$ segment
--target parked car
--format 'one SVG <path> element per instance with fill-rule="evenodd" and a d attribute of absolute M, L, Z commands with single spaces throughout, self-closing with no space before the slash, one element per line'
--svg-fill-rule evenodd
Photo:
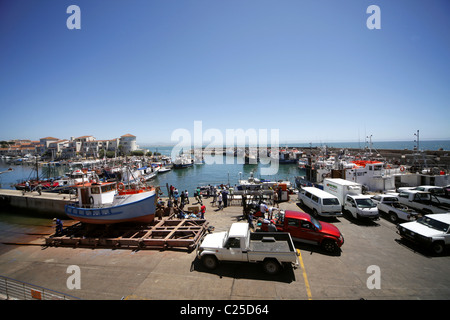
<path fill-rule="evenodd" d="M 436 254 L 442 254 L 446 247 L 450 246 L 450 213 L 444 213 L 442 214 L 432 214 L 423 216 L 416 221 L 403 223 L 397 226 L 398 232 L 403 238 L 425 246 L 430 249 Z"/>
<path fill-rule="evenodd" d="M 390 221 L 396 224 L 399 220 L 408 221 L 412 221 L 416 219 L 418 214 L 417 212 L 403 204 L 399 203 L 398 199 L 395 195 L 387 194 L 381 194 L 371 197 L 372 201 L 377 204 L 377 207 L 380 214 L 387 214 Z"/>
<path fill-rule="evenodd" d="M 338 251 L 345 241 L 343 236 L 337 227 L 330 223 L 319 221 L 307 213 L 287 210 L 278 212 L 273 222 L 278 231 L 287 232 L 290 234 L 293 240 L 305 243 L 321 246 L 325 251 L 332 253 Z M 270 223 L 266 220 L 263 222 L 261 227 L 262 231 L 267 231 Z"/>

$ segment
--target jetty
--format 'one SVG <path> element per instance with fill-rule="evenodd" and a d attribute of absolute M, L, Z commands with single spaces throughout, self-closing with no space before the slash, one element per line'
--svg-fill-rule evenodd
<path fill-rule="evenodd" d="M 20 209 L 33 212 L 38 212 L 40 216 L 57 217 L 66 217 L 64 208 L 66 204 L 74 203 L 78 201 L 76 196 L 69 194 L 64 194 L 45 192 L 40 193 L 36 191 L 28 192 L 24 192 L 20 190 L 4 189 L 0 189 L 0 208 L 9 208 Z"/>

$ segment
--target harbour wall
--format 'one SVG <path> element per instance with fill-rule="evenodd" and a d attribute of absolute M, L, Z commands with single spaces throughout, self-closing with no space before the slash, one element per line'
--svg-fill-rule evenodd
<path fill-rule="evenodd" d="M 42 192 L 41 196 L 36 192 L 28 192 L 23 195 L 22 191 L 5 189 L 0 189 L 0 210 L 11 211 L 15 210 L 26 211 L 33 211 L 39 213 L 39 215 L 51 218 L 56 217 L 66 217 L 64 209 L 65 205 L 77 201 L 73 199 L 70 199 L 70 195 L 48 193 Z"/>

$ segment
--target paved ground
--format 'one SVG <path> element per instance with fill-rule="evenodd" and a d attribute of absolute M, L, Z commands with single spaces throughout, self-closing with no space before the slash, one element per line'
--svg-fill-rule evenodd
<path fill-rule="evenodd" d="M 301 254 L 302 267 L 295 270 L 290 269 L 276 276 L 269 276 L 263 273 L 259 265 L 224 263 L 212 272 L 205 269 L 197 260 L 194 252 L 168 250 L 164 251 L 152 250 L 133 251 L 125 249 L 112 250 L 104 249 L 43 248 L 39 246 L 0 245 L 0 274 L 5 276 L 69 294 L 84 299 L 148 299 L 227 300 L 240 299 L 244 300 L 275 299 L 299 300 L 309 299 L 450 299 L 450 255 L 435 257 L 409 244 L 401 242 L 394 225 L 384 219 L 371 223 L 360 223 L 346 217 L 329 220 L 344 233 L 345 242 L 340 254 L 330 256 L 314 246 L 296 245 Z M 207 209 L 206 217 L 216 232 L 225 230 L 242 216 L 242 207 L 234 206 L 217 212 L 206 199 Z M 69 290 L 67 286 L 67 268 L 72 265 L 80 266 L 81 289 Z M 367 272 L 370 266 L 379 267 L 381 289 L 369 289 L 366 283 L 373 272 Z M 301 210 L 294 201 L 281 204 L 281 208 Z M 43 240 L 35 236 L 25 241 L 38 243 Z M 37 233 L 49 230 L 49 225 L 33 230 Z M 15 230 L 9 230 L 9 242 Z"/>

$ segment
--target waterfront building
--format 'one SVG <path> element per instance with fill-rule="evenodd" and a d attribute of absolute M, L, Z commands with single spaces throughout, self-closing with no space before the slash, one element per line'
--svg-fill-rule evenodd
<path fill-rule="evenodd" d="M 136 142 L 136 136 L 129 134 L 125 134 L 120 137 L 119 145 L 121 145 L 123 149 L 122 149 L 125 154 L 127 154 L 133 151 L 138 150 L 138 146 Z"/>

